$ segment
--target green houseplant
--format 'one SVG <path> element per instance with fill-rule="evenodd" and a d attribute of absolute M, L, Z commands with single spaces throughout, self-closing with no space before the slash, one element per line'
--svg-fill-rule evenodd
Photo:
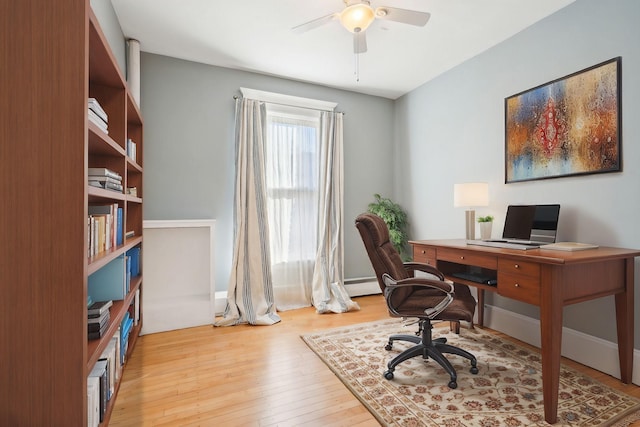
<path fill-rule="evenodd" d="M 400 205 L 387 198 L 383 198 L 378 194 L 374 194 L 375 202 L 368 204 L 368 212 L 372 213 L 380 217 L 386 224 L 389 230 L 390 240 L 404 261 L 410 260 L 410 257 L 407 251 L 408 237 L 406 232 L 408 225 L 407 214 Z"/>
<path fill-rule="evenodd" d="M 488 215 L 483 217 L 483 216 L 478 217 L 477 222 L 480 223 L 492 222 L 494 218 L 493 216 L 489 215 Z"/>

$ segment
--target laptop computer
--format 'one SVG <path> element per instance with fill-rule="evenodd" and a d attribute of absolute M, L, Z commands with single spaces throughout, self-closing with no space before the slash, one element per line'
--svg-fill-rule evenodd
<path fill-rule="evenodd" d="M 560 204 L 547 204 L 543 205 L 508 205 L 502 237 L 501 239 L 467 240 L 467 244 L 524 250 L 538 248 L 543 245 L 555 243 L 559 216 Z"/>

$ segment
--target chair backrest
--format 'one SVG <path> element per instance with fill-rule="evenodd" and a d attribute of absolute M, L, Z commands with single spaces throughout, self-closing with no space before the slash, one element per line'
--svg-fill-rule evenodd
<path fill-rule="evenodd" d="M 368 213 L 362 213 L 356 219 L 355 224 L 360 234 L 375 272 L 380 287 L 384 295 L 385 285 L 381 275 L 386 273 L 396 280 L 400 280 L 410 277 L 399 254 L 391 242 L 387 225 L 381 218 L 374 214 Z"/>

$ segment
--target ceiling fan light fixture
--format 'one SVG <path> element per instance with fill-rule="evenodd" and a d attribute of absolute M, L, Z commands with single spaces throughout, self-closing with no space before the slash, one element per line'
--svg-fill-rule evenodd
<path fill-rule="evenodd" d="M 349 31 L 353 33 L 364 31 L 372 23 L 375 18 L 374 10 L 367 3 L 360 3 L 358 4 L 354 4 L 344 9 L 340 14 L 340 20 L 343 26 Z"/>

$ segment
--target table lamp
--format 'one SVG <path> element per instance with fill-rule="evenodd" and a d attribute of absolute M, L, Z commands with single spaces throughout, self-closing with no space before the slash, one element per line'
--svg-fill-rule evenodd
<path fill-rule="evenodd" d="M 466 229 L 466 240 L 475 240 L 475 212 L 472 207 L 488 206 L 488 183 L 462 183 L 460 184 L 454 184 L 454 207 L 466 207 L 467 209 L 465 213 Z"/>

